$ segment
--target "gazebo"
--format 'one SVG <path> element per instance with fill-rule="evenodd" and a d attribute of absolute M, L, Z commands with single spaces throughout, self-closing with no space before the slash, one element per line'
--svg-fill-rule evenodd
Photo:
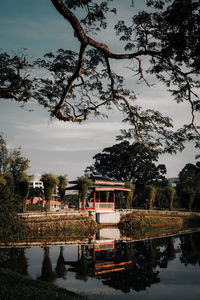
<path fill-rule="evenodd" d="M 113 210 L 115 209 L 115 205 L 116 193 L 119 192 L 128 192 L 132 191 L 129 188 L 125 187 L 125 183 L 116 181 L 100 179 L 95 179 L 93 185 L 89 187 L 87 199 L 85 201 L 85 209 L 88 210 Z M 70 184 L 75 184 L 72 186 L 65 189 L 68 190 L 77 190 L 79 195 L 78 200 L 78 209 L 82 211 L 83 207 L 81 200 L 81 194 L 77 184 L 77 181 L 71 181 Z"/>

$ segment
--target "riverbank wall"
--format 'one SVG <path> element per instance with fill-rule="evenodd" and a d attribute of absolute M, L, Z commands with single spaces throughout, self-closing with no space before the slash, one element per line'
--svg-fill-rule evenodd
<path fill-rule="evenodd" d="M 27 222 L 37 222 L 47 220 L 62 220 L 66 219 L 66 220 L 70 219 L 72 220 L 88 218 L 98 223 L 105 224 L 117 225 L 122 222 L 126 216 L 145 216 L 150 219 L 151 218 L 157 219 L 155 217 L 166 218 L 181 218 L 181 219 L 193 216 L 200 217 L 200 213 L 195 212 L 177 211 L 148 210 L 134 209 L 117 209 L 113 211 L 93 211 L 95 210 L 86 211 L 80 211 L 76 210 L 68 211 L 46 212 L 30 212 L 17 214 L 20 216 Z M 112 213 L 113 212 L 113 221 L 112 218 Z"/>
<path fill-rule="evenodd" d="M 105 226 L 119 226 L 123 229 L 128 231 L 140 228 L 145 228 L 146 226 L 155 227 L 161 227 L 165 226 L 172 227 L 183 227 L 188 220 L 197 220 L 200 226 L 200 213 L 188 212 L 166 211 L 126 209 L 119 210 L 109 211 L 63 211 L 57 212 L 27 213 L 19 214 L 22 218 L 28 229 L 31 233 L 37 233 L 41 235 L 48 232 L 54 234 L 61 233 L 65 234 L 76 233 L 82 234 L 87 233 L 94 232 L 98 225 Z"/>
<path fill-rule="evenodd" d="M 167 235 L 189 230 L 199 230 L 200 226 L 200 213 L 180 212 L 158 211 L 130 210 L 118 210 L 121 216 L 120 221 L 116 226 L 112 224 L 102 224 L 99 226 L 95 221 L 96 216 L 95 212 L 84 212 L 76 211 L 66 212 L 32 213 L 20 214 L 21 218 L 26 230 L 24 236 L 18 240 L 12 241 L 9 238 L 6 242 L 0 241 L 0 247 L 6 246 L 19 245 L 27 246 L 28 245 L 43 245 L 75 243 L 90 243 L 98 238 L 103 239 L 126 240 L 137 240 Z"/>

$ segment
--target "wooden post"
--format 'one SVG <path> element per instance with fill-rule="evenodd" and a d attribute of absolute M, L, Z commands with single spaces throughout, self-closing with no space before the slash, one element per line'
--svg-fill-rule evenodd
<path fill-rule="evenodd" d="M 93 262 L 95 262 L 95 245 L 93 245 Z"/>
<path fill-rule="evenodd" d="M 113 198 L 114 208 L 115 210 L 115 191 L 113 191 Z"/>
<path fill-rule="evenodd" d="M 100 204 L 100 191 L 98 197 L 98 201 Z"/>
<path fill-rule="evenodd" d="M 115 244 L 114 242 L 113 255 L 115 261 Z"/>
<path fill-rule="evenodd" d="M 80 254 L 81 250 L 80 245 L 78 245 L 78 262 L 80 259 Z"/>
<path fill-rule="evenodd" d="M 100 192 L 99 190 L 98 199 L 98 209 L 100 209 Z"/>
<path fill-rule="evenodd" d="M 94 209 L 95 211 L 95 207 L 96 197 L 96 192 L 94 188 L 93 200 L 94 202 Z"/>
<path fill-rule="evenodd" d="M 80 192 L 79 190 L 78 201 L 78 205 L 79 209 L 77 210 L 81 210 L 80 203 Z"/>

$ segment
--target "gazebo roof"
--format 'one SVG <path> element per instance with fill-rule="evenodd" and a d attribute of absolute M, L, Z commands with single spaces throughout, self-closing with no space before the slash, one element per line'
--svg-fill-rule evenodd
<path fill-rule="evenodd" d="M 90 190 L 101 191 L 130 191 L 132 190 L 126 187 L 125 188 L 125 183 L 123 182 L 107 180 L 95 180 L 92 186 L 89 187 Z M 72 181 L 68 183 L 74 184 L 76 184 L 70 187 L 67 187 L 66 190 L 79 190 L 79 188 L 77 184 L 77 181 Z"/>

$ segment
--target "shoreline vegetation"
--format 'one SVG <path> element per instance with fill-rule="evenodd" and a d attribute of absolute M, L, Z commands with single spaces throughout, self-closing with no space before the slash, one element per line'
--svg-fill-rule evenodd
<path fill-rule="evenodd" d="M 20 217 L 23 230 L 19 235 L 7 236 L 3 239 L 1 239 L 0 246 L 11 246 L 18 243 L 25 246 L 25 245 L 31 243 L 40 244 L 49 244 L 58 242 L 65 243 L 78 241 L 79 242 L 86 242 L 93 239 L 97 231 L 103 226 L 96 223 L 94 217 L 89 214 L 82 213 L 78 215 L 62 215 L 55 213 L 51 215 L 46 214 L 38 215 L 34 213 L 34 216 L 24 217 Z M 117 226 L 120 230 L 121 235 L 126 239 L 126 237 L 139 237 L 143 238 L 166 233 L 173 232 L 178 233 L 179 230 L 200 228 L 200 214 L 179 212 L 147 211 L 129 210 L 129 212 L 122 214 L 120 222 Z"/>
<path fill-rule="evenodd" d="M 9 246 L 13 244 L 20 243 L 25 245 L 32 242 L 47 244 L 50 244 L 58 240 L 65 242 L 72 240 L 80 240 L 88 239 L 94 235 L 98 228 L 97 223 L 89 216 L 79 215 L 81 216 L 55 216 L 57 215 L 51 216 L 45 215 L 47 216 L 42 216 L 25 218 L 20 216 L 18 220 L 21 225 L 21 231 L 17 231 L 16 234 L 9 235 L 1 237 L 0 246 Z"/>
<path fill-rule="evenodd" d="M 33 240 L 36 238 L 43 239 L 45 236 L 49 243 L 55 236 L 59 236 L 60 239 L 64 241 L 71 238 L 75 239 L 79 238 L 81 239 L 85 238 L 89 238 L 93 236 L 97 230 L 98 226 L 96 222 L 89 216 L 79 215 L 81 216 L 64 216 L 49 216 L 37 218 L 30 218 L 22 221 L 26 228 L 26 236 L 27 240 Z"/>
<path fill-rule="evenodd" d="M 144 212 L 134 212 L 123 216 L 120 223 L 118 227 L 120 228 L 121 234 L 123 236 L 127 239 L 146 239 L 168 235 L 172 235 L 180 233 L 184 233 L 189 231 L 193 231 L 200 230 L 200 215 L 195 213 L 189 213 L 191 214 L 169 212 L 169 211 L 165 213 L 156 211 L 150 211 Z"/>

